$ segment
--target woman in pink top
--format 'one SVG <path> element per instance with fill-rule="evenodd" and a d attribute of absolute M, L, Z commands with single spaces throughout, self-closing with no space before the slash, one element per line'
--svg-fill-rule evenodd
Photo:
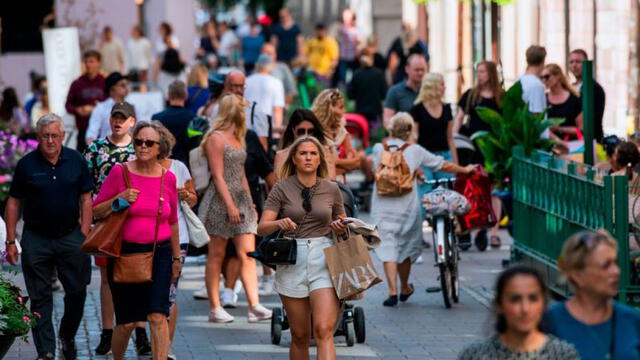
<path fill-rule="evenodd" d="M 115 165 L 105 180 L 94 202 L 94 217 L 102 218 L 111 213 L 112 205 L 118 198 L 126 200 L 130 204 L 128 216 L 123 227 L 122 253 L 136 253 L 152 251 L 154 241 L 158 241 L 153 261 L 153 283 L 129 284 L 117 283 L 113 281 L 113 259 L 109 259 L 107 270 L 115 310 L 116 322 L 112 340 L 113 360 L 122 360 L 135 322 L 148 321 L 151 329 L 153 359 L 167 359 L 169 348 L 169 331 L 167 319 L 169 312 L 169 296 L 170 282 L 178 276 L 182 265 L 180 256 L 178 224 L 178 199 L 175 175 L 161 166 L 158 160 L 167 157 L 171 148 L 169 141 L 163 134 L 156 123 L 139 122 L 133 132 L 133 142 L 137 159 L 121 165 Z M 154 236 L 159 206 L 162 206 L 157 238 Z M 128 189 L 124 180 L 127 172 L 132 186 Z M 162 183 L 164 195 L 160 198 Z"/>

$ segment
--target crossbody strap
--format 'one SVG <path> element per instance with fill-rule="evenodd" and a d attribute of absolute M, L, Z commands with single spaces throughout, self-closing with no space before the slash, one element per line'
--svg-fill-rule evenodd
<path fill-rule="evenodd" d="M 123 176 L 127 189 L 130 189 L 131 187 L 130 174 L 128 167 L 127 162 L 126 162 L 122 164 L 123 174 Z"/>
<path fill-rule="evenodd" d="M 163 168 L 160 183 L 160 192 L 158 212 L 157 216 L 156 221 L 154 236 L 154 243 L 152 252 L 154 257 L 157 244 L 157 240 L 161 218 L 163 212 L 164 194 L 164 183 L 165 179 L 166 169 Z"/>

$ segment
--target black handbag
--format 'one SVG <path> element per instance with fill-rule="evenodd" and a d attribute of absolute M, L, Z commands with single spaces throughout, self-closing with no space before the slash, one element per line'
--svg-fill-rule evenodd
<path fill-rule="evenodd" d="M 294 233 L 293 237 L 283 236 L 283 231 L 281 230 L 278 232 L 275 238 L 266 238 L 256 247 L 256 251 L 247 253 L 247 255 L 254 258 L 262 263 L 275 269 L 275 265 L 295 265 L 297 260 L 297 245 L 296 236 L 308 216 L 309 212 L 306 212 L 302 220 Z M 313 198 L 317 185 L 312 190 L 311 198 Z"/>

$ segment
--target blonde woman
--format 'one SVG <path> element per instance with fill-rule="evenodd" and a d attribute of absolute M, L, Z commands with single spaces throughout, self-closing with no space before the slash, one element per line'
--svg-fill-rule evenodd
<path fill-rule="evenodd" d="M 292 145 L 281 170 L 280 180 L 269 193 L 258 229 L 258 234 L 264 236 L 280 231 L 296 238 L 297 244 L 297 261 L 295 265 L 278 265 L 274 289 L 279 293 L 288 316 L 292 338 L 289 355 L 289 359 L 304 360 L 309 359 L 309 343 L 312 332 L 316 342 L 317 358 L 327 360 L 336 359 L 336 353 L 333 341 L 333 334 L 339 311 L 339 302 L 332 284 L 323 250 L 333 244 L 329 237 L 332 231 L 343 233 L 346 228 L 342 220 L 345 215 L 341 193 L 337 185 L 327 179 L 328 169 L 323 145 L 313 137 L 299 137 Z"/>
<path fill-rule="evenodd" d="M 345 127 L 344 115 L 344 111 L 345 102 L 344 98 L 338 89 L 325 89 L 316 97 L 312 105 L 312 111 L 324 128 L 325 134 L 325 139 L 331 150 L 335 160 L 336 174 L 341 175 L 353 170 L 358 169 L 361 165 L 361 155 L 356 152 L 352 145 L 350 136 Z"/>
<path fill-rule="evenodd" d="M 188 96 L 184 106 L 193 113 L 197 113 L 198 109 L 205 105 L 209 97 L 208 78 L 208 72 L 205 66 L 197 64 L 192 67 L 187 80 L 187 90 Z"/>
<path fill-rule="evenodd" d="M 414 180 L 412 192 L 401 196 L 378 196 L 375 186 L 372 197 L 371 210 L 372 221 L 378 226 L 380 236 L 382 240 L 382 246 L 376 249 L 376 254 L 382 260 L 389 287 L 389 297 L 383 302 L 383 306 L 395 306 L 398 302 L 398 298 L 405 303 L 414 291 L 413 285 L 408 282 L 411 268 L 412 261 L 416 260 L 423 250 L 421 205 L 417 195 L 417 186 Z M 473 171 L 474 165 L 461 167 L 429 152 L 419 145 L 409 143 L 415 121 L 405 112 L 399 112 L 390 119 L 390 137 L 384 142 L 391 149 L 403 149 L 402 154 L 412 173 L 423 166 L 436 171 L 444 171 L 450 173 L 468 173 Z M 385 145 L 380 143 L 373 146 L 373 158 L 374 168 L 380 164 Z M 398 291 L 397 282 L 398 276 L 400 280 L 400 291 Z"/>
<path fill-rule="evenodd" d="M 271 312 L 259 303 L 256 267 L 255 260 L 246 255 L 254 250 L 257 216 L 244 170 L 244 164 L 247 156 L 244 139 L 246 128 L 243 99 L 230 93 L 221 99 L 218 114 L 214 121 L 212 128 L 204 137 L 201 145 L 208 160 L 210 171 L 213 179 L 203 196 L 198 212 L 210 236 L 209 253 L 205 273 L 205 281 L 210 304 L 209 321 L 223 323 L 234 321 L 234 317 L 227 313 L 221 305 L 219 294 L 219 284 L 222 265 L 228 240 L 232 239 L 237 250 L 237 256 L 241 264 L 241 278 L 249 305 L 248 314 L 249 323 L 271 318 Z"/>
<path fill-rule="evenodd" d="M 616 241 L 607 233 L 584 231 L 571 236 L 564 244 L 558 262 L 558 267 L 571 286 L 574 294 L 569 300 L 553 304 L 545 315 L 542 328 L 547 333 L 552 334 L 574 345 L 583 360 L 610 359 L 640 359 L 640 314 L 634 309 L 615 301 L 621 274 L 617 256 L 618 248 Z"/>
<path fill-rule="evenodd" d="M 547 100 L 549 107 L 546 115 L 550 118 L 563 118 L 566 120 L 559 126 L 554 127 L 550 130 L 557 136 L 566 140 L 577 139 L 579 133 L 583 128 L 582 103 L 578 93 L 574 90 L 560 67 L 556 64 L 547 64 L 544 68 L 541 74 L 541 79 L 547 90 Z"/>

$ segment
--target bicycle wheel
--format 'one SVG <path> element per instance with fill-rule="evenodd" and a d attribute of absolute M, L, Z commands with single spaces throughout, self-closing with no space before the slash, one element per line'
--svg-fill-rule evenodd
<path fill-rule="evenodd" d="M 447 263 L 449 267 L 449 274 L 451 278 L 451 297 L 454 303 L 458 303 L 459 301 L 460 290 L 459 287 L 458 264 L 459 260 L 459 252 L 455 235 L 453 232 L 449 232 L 449 247 L 450 251 L 448 261 Z M 453 222 L 451 225 L 453 226 Z"/>
<path fill-rule="evenodd" d="M 442 263 L 444 264 L 439 264 L 440 276 L 441 290 L 443 298 L 444 303 L 446 308 L 451 308 L 452 304 L 452 288 L 453 284 L 451 282 L 451 275 L 449 267 L 446 263 Z"/>

